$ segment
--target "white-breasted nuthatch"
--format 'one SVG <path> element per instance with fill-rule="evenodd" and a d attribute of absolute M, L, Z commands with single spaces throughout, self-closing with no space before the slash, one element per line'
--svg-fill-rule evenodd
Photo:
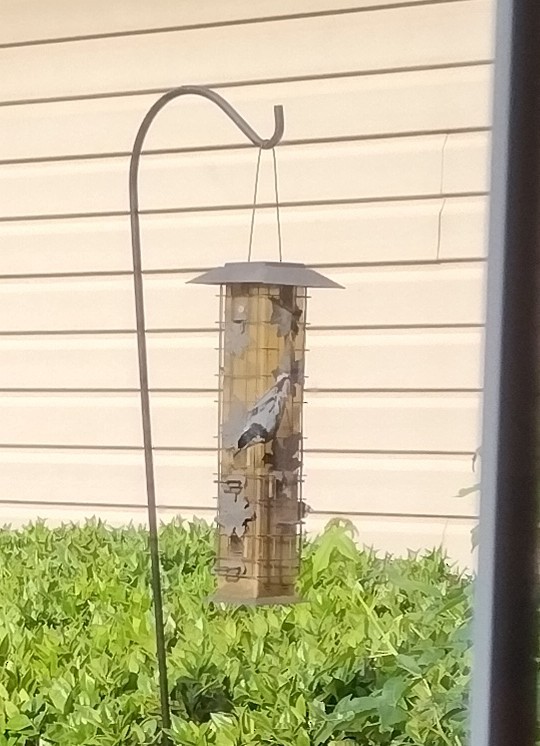
<path fill-rule="evenodd" d="M 245 424 L 237 441 L 235 455 L 241 451 L 253 445 L 268 442 L 275 436 L 281 421 L 287 400 L 291 392 L 291 381 L 288 373 L 279 373 L 276 382 L 256 403 L 248 412 Z"/>

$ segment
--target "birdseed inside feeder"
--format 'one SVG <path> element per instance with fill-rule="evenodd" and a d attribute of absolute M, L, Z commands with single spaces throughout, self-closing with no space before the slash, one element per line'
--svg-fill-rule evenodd
<path fill-rule="evenodd" d="M 219 387 L 218 538 L 216 569 L 218 588 L 213 600 L 238 603 L 289 603 L 296 600 L 295 585 L 299 570 L 303 519 L 305 508 L 302 498 L 302 424 L 307 288 L 340 288 L 338 284 L 302 264 L 279 262 L 234 262 L 208 271 L 190 282 L 221 286 L 220 301 Z"/>

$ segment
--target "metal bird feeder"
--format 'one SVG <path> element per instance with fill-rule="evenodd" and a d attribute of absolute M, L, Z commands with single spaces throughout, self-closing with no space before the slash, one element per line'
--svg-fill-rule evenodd
<path fill-rule="evenodd" d="M 214 600 L 241 603 L 289 603 L 295 600 L 295 584 L 299 569 L 303 519 L 305 511 L 302 495 L 302 413 L 303 408 L 307 287 L 326 288 L 341 286 L 297 262 L 230 262 L 195 278 L 192 282 L 220 286 L 220 326 L 219 409 L 220 415 L 218 481 L 218 537 L 216 570 L 219 585 Z"/>

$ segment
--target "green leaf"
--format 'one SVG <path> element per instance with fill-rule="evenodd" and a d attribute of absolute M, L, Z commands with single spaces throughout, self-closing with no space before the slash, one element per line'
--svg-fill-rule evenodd
<path fill-rule="evenodd" d="M 65 713 L 71 692 L 71 687 L 64 679 L 60 679 L 55 681 L 49 690 L 48 695 L 55 708 L 61 713 Z"/>
<path fill-rule="evenodd" d="M 407 718 L 407 713 L 395 704 L 382 698 L 380 700 L 378 709 L 381 727 L 384 730 L 392 729 L 397 725 L 404 722 Z"/>
<path fill-rule="evenodd" d="M 0 663 L 6 660 L 9 652 L 10 644 L 9 639 L 9 635 L 5 634 L 0 642 Z"/>
<path fill-rule="evenodd" d="M 12 719 L 19 715 L 19 709 L 14 702 L 10 701 L 6 701 L 4 704 L 4 710 L 6 715 L 8 719 Z"/>
<path fill-rule="evenodd" d="M 294 709 L 296 713 L 301 721 L 305 720 L 307 711 L 306 706 L 306 702 L 304 697 L 301 693 L 297 698 Z"/>
<path fill-rule="evenodd" d="M 407 655 L 399 654 L 396 659 L 397 665 L 401 668 L 411 673 L 416 676 L 422 676 L 422 671 L 416 660 L 412 657 Z"/>
<path fill-rule="evenodd" d="M 381 693 L 381 697 L 386 703 L 392 707 L 395 707 L 402 698 L 404 694 L 410 686 L 410 682 L 408 680 L 401 677 L 392 677 L 385 682 Z"/>
<path fill-rule="evenodd" d="M 361 697 L 353 698 L 349 695 L 339 701 L 334 711 L 335 713 L 340 714 L 350 713 L 355 715 L 370 712 L 374 712 L 378 710 L 379 700 L 377 696 L 369 697 Z"/>
<path fill-rule="evenodd" d="M 324 537 L 313 555 L 311 563 L 314 580 L 317 580 L 320 575 L 328 569 L 330 562 L 331 555 L 334 550 L 334 544 L 326 537 Z"/>
<path fill-rule="evenodd" d="M 19 732 L 24 730 L 33 728 L 32 722 L 30 720 L 26 715 L 20 713 L 10 719 L 7 724 L 7 730 L 15 732 Z"/>

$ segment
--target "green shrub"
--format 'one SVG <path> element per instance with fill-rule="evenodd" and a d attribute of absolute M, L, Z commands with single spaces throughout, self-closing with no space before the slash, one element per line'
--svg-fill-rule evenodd
<path fill-rule="evenodd" d="M 204 603 L 212 588 L 213 531 L 204 523 L 166 525 L 161 531 L 169 673 L 173 713 L 172 742 L 184 746 L 312 746 L 356 744 L 367 746 L 459 746 L 464 743 L 469 667 L 470 581 L 452 571 L 438 551 L 406 559 L 377 558 L 372 552 L 358 550 L 347 527 L 332 522 L 321 539 L 306 546 L 300 586 L 306 602 L 292 607 L 226 608 Z M 159 712 L 151 600 L 145 531 L 136 528 L 110 529 L 97 521 L 52 530 L 39 523 L 20 531 L 0 530 L 0 745 L 125 746 L 160 743 Z"/>

